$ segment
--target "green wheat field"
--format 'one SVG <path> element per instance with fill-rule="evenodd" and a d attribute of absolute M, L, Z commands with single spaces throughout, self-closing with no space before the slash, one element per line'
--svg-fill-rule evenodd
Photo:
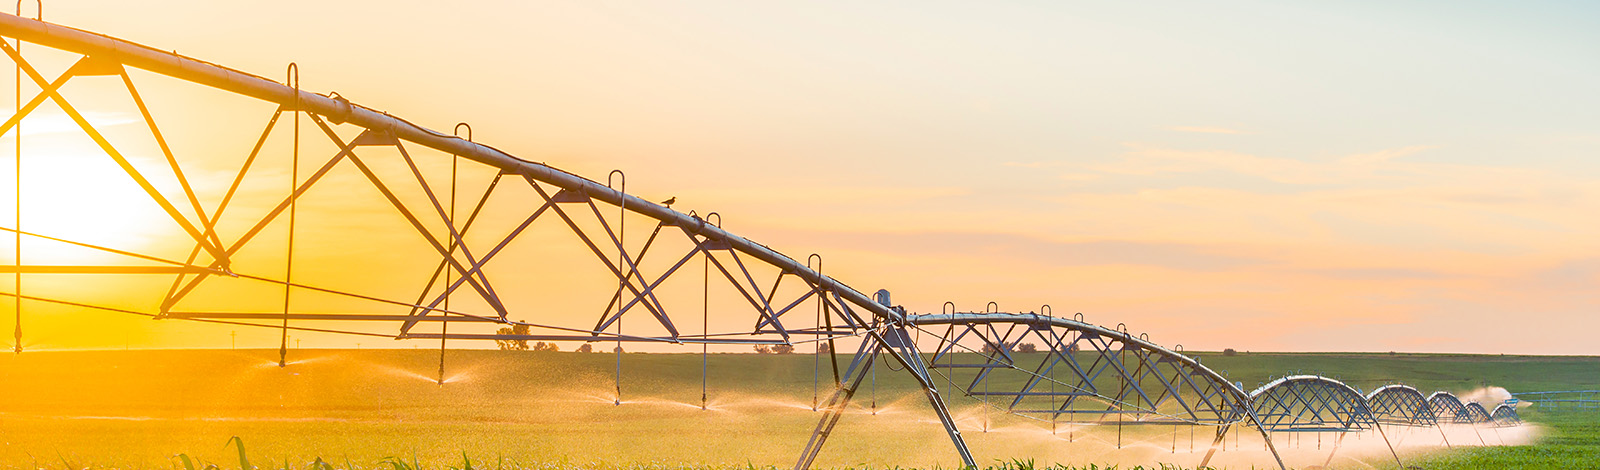
<path fill-rule="evenodd" d="M 276 350 L 28 352 L 0 357 L 0 467 L 52 469 L 272 469 L 357 470 L 604 468 L 789 468 L 821 415 L 812 410 L 814 382 L 824 398 L 832 375 L 824 364 L 819 381 L 810 355 L 712 354 L 706 366 L 706 410 L 702 410 L 701 356 L 697 354 L 624 354 L 621 407 L 613 404 L 615 355 L 562 352 L 449 351 L 444 386 L 436 384 L 438 350 L 291 350 L 289 368 L 276 367 Z M 1484 355 L 1191 353 L 1249 389 L 1275 376 L 1298 372 L 1334 376 L 1364 390 L 1399 380 L 1428 392 L 1480 393 L 1488 386 L 1520 391 L 1600 389 L 1600 357 L 1488 356 Z M 1060 426 L 1009 416 L 962 396 L 947 397 L 979 464 L 998 469 L 1053 468 L 1195 468 L 1215 428 L 1124 427 L 1119 438 L 1111 426 Z M 1441 439 L 1436 429 L 1390 429 L 1404 467 L 1430 469 L 1528 468 L 1541 469 L 1600 468 L 1600 412 L 1522 410 L 1528 427 L 1455 431 L 1450 449 L 1430 443 Z M 827 468 L 959 468 L 959 461 L 921 392 L 902 374 L 880 367 L 875 381 L 862 388 L 816 463 Z M 1333 436 L 1304 435 L 1274 439 L 1290 468 L 1396 469 L 1394 459 L 1375 436 L 1351 436 L 1329 462 Z M 1247 431 L 1231 433 L 1212 464 L 1222 468 L 1275 468 L 1259 437 Z"/>

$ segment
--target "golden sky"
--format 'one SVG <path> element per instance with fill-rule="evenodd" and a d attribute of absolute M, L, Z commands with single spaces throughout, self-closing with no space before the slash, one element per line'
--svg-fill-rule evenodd
<path fill-rule="evenodd" d="M 1162 343 L 1201 349 L 1597 354 L 1591 332 L 1600 329 L 1600 113 L 1600 23 L 1594 7 L 1553 2 L 1483 5 L 1450 2 L 1311 4 L 1237 2 L 1122 5 L 1020 2 L 1003 4 L 674 2 L 201 2 L 51 2 L 44 18 L 278 79 L 289 61 L 298 62 L 304 89 L 340 95 L 440 131 L 468 121 L 480 142 L 595 179 L 622 168 L 631 192 L 652 201 L 677 196 L 676 209 L 721 213 L 727 229 L 791 255 L 823 254 L 827 273 L 867 293 L 885 287 L 911 311 L 937 311 L 945 300 L 975 311 L 991 300 L 1007 311 L 1083 312 L 1091 323 L 1127 324 Z M 183 257 L 189 248 L 153 205 L 122 193 L 132 187 L 59 111 L 49 106 L 25 123 L 24 227 L 86 241 Z M 348 167 L 326 186 L 302 207 L 295 277 L 366 291 L 412 297 L 433 264 L 406 263 L 403 254 L 427 251 Z M 271 112 L 272 106 L 144 73 L 133 76 L 210 211 Z M 227 347 L 231 328 L 42 309 L 24 344 L 40 349 L 88 347 Z M 590 259 L 538 246 L 513 249 L 496 275 L 525 320 L 594 316 L 598 306 L 555 300 L 569 290 L 604 283 Z M 119 83 L 96 76 L 66 93 L 138 163 L 159 169 L 164 162 Z M 171 280 L 28 278 L 30 285 L 149 311 Z M 240 193 L 240 213 L 258 212 L 282 196 L 288 181 L 285 136 L 276 134 L 265 151 L 274 160 Z M 210 293 L 196 303 L 268 311 L 282 298 L 270 288 L 236 287 Z M 305 347 L 411 347 L 412 343 L 309 334 Z M 282 275 L 281 252 L 262 249 L 237 261 L 260 275 Z M 302 174 L 327 158 L 332 148 L 307 123 Z M 31 243 L 24 254 L 67 264 L 94 259 L 74 250 Z M 277 347 L 276 330 L 239 331 L 240 346 Z M 520 222 L 518 203 L 504 203 L 489 224 L 504 229 Z M 31 47 L 51 78 L 72 59 Z M 284 232 L 275 226 L 253 244 L 282 247 Z M 431 175 L 445 174 L 448 159 L 419 160 Z M 542 227 L 532 238 L 556 240 L 560 227 Z M 225 222 L 223 232 L 239 233 L 251 220 Z M 492 173 L 464 173 L 478 189 Z M 10 195 L 0 217 L 11 225 Z"/>

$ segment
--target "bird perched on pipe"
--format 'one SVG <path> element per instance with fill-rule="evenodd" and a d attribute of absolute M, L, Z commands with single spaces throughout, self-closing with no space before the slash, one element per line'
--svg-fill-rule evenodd
<path fill-rule="evenodd" d="M 676 202 L 676 198 L 675 196 L 659 203 L 666 207 L 669 208 Z"/>

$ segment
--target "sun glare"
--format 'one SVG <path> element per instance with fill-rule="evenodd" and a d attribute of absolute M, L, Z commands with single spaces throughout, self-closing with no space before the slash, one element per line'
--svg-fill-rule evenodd
<path fill-rule="evenodd" d="M 26 232 L 105 247 L 138 252 L 158 233 L 162 232 L 161 222 L 170 219 L 111 158 L 106 155 L 26 150 L 23 157 L 22 180 L 21 229 Z M 68 264 L 101 263 L 120 264 L 135 261 L 126 257 L 40 238 L 23 236 L 23 262 L 30 264 Z M 6 203 L 0 209 L 0 226 L 16 228 L 16 193 L 0 196 Z M 0 178 L 16 182 L 13 159 L 0 172 Z M 12 262 L 12 250 L 6 249 L 3 257 Z M 134 164 L 142 169 L 151 167 L 138 161 Z M 13 234 L 5 234 L 2 238 L 12 238 Z"/>

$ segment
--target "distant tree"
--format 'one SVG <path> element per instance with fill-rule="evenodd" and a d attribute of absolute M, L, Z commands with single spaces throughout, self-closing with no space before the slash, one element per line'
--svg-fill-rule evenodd
<path fill-rule="evenodd" d="M 773 345 L 771 349 L 774 354 L 790 354 L 794 352 L 795 346 L 788 344 L 776 344 L 778 345 Z"/>
<path fill-rule="evenodd" d="M 1222 354 L 1225 356 L 1233 356 L 1237 355 L 1237 351 L 1235 349 L 1231 348 L 1227 348 L 1223 350 Z"/>
<path fill-rule="evenodd" d="M 500 350 L 528 350 L 529 346 L 528 341 L 524 339 L 496 339 L 495 342 Z M 496 332 L 501 335 L 525 335 L 529 334 L 530 330 L 528 325 L 519 324 L 508 328 L 501 328 Z"/>
<path fill-rule="evenodd" d="M 593 348 L 591 344 L 586 343 L 579 346 L 576 350 L 576 352 L 584 353 L 588 353 L 593 352 Z"/>
<path fill-rule="evenodd" d="M 819 342 L 816 350 L 818 354 L 829 354 L 832 352 L 832 348 L 830 344 L 826 342 Z"/>
<path fill-rule="evenodd" d="M 1031 343 L 1022 343 L 1017 346 L 1017 351 L 1024 353 L 1034 353 L 1038 351 L 1037 346 Z"/>
<path fill-rule="evenodd" d="M 1031 344 L 1024 344 L 1019 342 L 1002 343 L 1005 352 L 1010 353 L 1008 352 L 1018 351 L 1020 347 L 1023 352 L 1033 352 L 1037 351 L 1036 346 Z M 986 343 L 981 350 L 984 354 L 994 354 L 999 352 L 993 344 Z"/>
<path fill-rule="evenodd" d="M 754 346 L 754 350 L 759 354 L 772 354 L 772 349 L 769 345 L 759 344 Z"/>
<path fill-rule="evenodd" d="M 620 346 L 616 346 L 612 349 L 614 353 L 625 353 L 625 350 Z"/>
<path fill-rule="evenodd" d="M 555 343 L 551 342 L 549 343 L 540 341 L 542 342 L 536 342 L 532 347 L 532 351 L 548 351 L 552 352 L 559 351 L 558 347 Z"/>

